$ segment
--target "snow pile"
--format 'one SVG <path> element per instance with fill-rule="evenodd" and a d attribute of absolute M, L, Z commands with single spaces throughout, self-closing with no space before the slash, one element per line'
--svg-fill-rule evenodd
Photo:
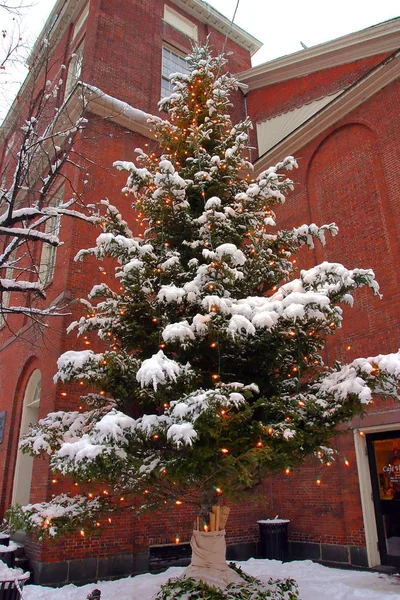
<path fill-rule="evenodd" d="M 261 560 L 252 559 L 238 564 L 245 572 L 266 582 L 271 578 L 294 578 L 299 586 L 301 600 L 398 600 L 400 596 L 400 582 L 398 577 L 383 575 L 377 573 L 329 568 L 313 563 L 309 560 L 284 563 L 274 560 Z M 173 567 L 164 572 L 156 575 L 145 574 L 113 581 L 102 581 L 78 587 L 72 584 L 56 589 L 45 587 L 30 585 L 24 588 L 24 600 L 82 600 L 96 587 L 100 589 L 104 600 L 111 598 L 117 598 L 121 600 L 152 600 L 162 584 L 172 577 L 177 577 L 183 572 L 183 568 Z"/>

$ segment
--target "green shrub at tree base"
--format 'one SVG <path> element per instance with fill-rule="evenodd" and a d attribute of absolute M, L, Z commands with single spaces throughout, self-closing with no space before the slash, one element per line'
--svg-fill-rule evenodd
<path fill-rule="evenodd" d="M 230 563 L 230 567 L 238 573 L 243 579 L 243 585 L 231 584 L 224 589 L 217 588 L 202 581 L 196 581 L 190 578 L 186 579 L 174 578 L 169 580 L 165 585 L 161 586 L 161 590 L 157 595 L 155 600 L 265 600 L 300 600 L 297 584 L 293 579 L 269 579 L 267 583 L 262 582 L 256 578 L 249 575 L 244 572 L 238 567 L 234 563 Z"/>

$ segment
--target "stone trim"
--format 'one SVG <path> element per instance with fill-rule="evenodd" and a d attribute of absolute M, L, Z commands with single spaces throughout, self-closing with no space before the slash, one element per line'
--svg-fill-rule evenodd
<path fill-rule="evenodd" d="M 304 76 L 324 69 L 346 64 L 372 56 L 393 52 L 399 48 L 400 18 L 396 18 L 349 35 L 273 60 L 239 73 L 237 78 L 249 86 L 247 92 L 287 80 Z"/>
<path fill-rule="evenodd" d="M 203 23 L 209 24 L 222 34 L 226 35 L 240 46 L 249 51 L 252 56 L 264 45 L 259 40 L 238 26 L 231 23 L 231 21 L 208 4 L 199 0 L 171 0 L 171 2 L 187 13 L 191 14 Z"/>
<path fill-rule="evenodd" d="M 254 166 L 256 175 L 281 160 L 288 154 L 296 153 L 319 135 L 334 125 L 381 90 L 399 77 L 400 51 L 397 51 L 360 79 L 344 91 L 332 101 L 258 159 Z"/>

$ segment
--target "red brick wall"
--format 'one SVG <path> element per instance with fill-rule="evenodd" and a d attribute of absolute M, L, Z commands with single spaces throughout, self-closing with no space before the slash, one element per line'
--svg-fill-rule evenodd
<path fill-rule="evenodd" d="M 317 248 L 301 266 L 308 266 L 324 259 L 343 261 L 347 266 L 375 267 L 385 297 L 383 302 L 362 291 L 358 293 L 355 309 L 345 309 L 345 325 L 329 348 L 329 358 L 351 359 L 356 356 L 397 349 L 399 331 L 396 295 L 399 285 L 396 263 L 400 206 L 396 194 L 400 182 L 395 166 L 399 105 L 398 88 L 392 84 L 336 126 L 298 152 L 300 168 L 295 174 L 296 188 L 285 206 L 279 211 L 280 225 L 289 227 L 306 222 L 338 222 L 342 232 L 340 237 L 328 241 L 326 249 Z M 299 471 L 266 480 L 261 497 L 234 507 L 227 528 L 228 542 L 258 540 L 257 519 L 278 515 L 292 519 L 291 539 L 355 545 L 363 543 L 362 521 L 352 438 L 346 435 L 338 442 L 351 466 L 346 467 L 341 458 L 329 469 L 312 463 Z M 181 49 L 188 43 L 185 37 L 162 23 L 162 1 L 157 0 L 153 7 L 143 0 L 121 2 L 117 13 L 114 3 L 92 0 L 85 42 L 85 59 L 82 78 L 109 93 L 147 111 L 154 111 L 159 100 L 162 39 Z M 23 393 L 32 370 L 39 367 L 44 377 L 40 416 L 55 408 L 73 405 L 73 390 L 64 399 L 52 382 L 57 357 L 67 349 L 84 347 L 83 341 L 65 333 L 66 324 L 81 310 L 72 304 L 72 317 L 59 318 L 41 339 L 34 328 L 27 326 L 24 341 L 13 342 L 10 330 L 0 330 L 0 345 L 2 405 L 8 412 L 5 438 L 0 447 L 0 475 L 3 510 L 10 500 Z M 193 513 L 183 505 L 164 518 L 152 514 L 138 518 L 128 512 L 115 517 L 102 538 L 83 539 L 78 533 L 57 546 L 57 557 L 51 546 L 30 545 L 31 555 L 46 561 L 143 551 L 152 543 L 172 542 L 178 532 L 183 542 L 189 538 Z M 120 193 L 126 177 L 110 167 L 115 159 L 132 159 L 133 148 L 146 144 L 145 139 L 91 116 L 87 134 L 78 147 L 93 163 L 87 163 L 81 175 L 70 173 L 79 190 L 85 189 L 85 200 L 93 203 L 106 196 L 128 217 L 131 213 L 129 200 Z M 376 57 L 277 85 L 248 95 L 248 110 L 253 119 L 266 118 L 353 82 L 383 57 Z M 80 222 L 64 221 L 62 235 L 68 243 L 59 249 L 57 256 L 57 277 L 48 289 L 49 298 L 55 297 L 64 289 L 69 300 L 84 296 L 99 278 L 97 269 L 90 262 L 76 263 L 72 259 L 79 248 L 93 244 L 96 232 Z M 33 501 L 56 491 L 44 461 L 37 460 L 34 469 Z M 233 71 L 248 68 L 250 58 L 237 46 L 231 63 Z M 212 30 L 212 42 L 220 46 L 224 43 L 223 36 Z M 235 111 L 242 113 L 241 98 L 237 95 Z M 343 350 L 349 340 L 354 348 L 349 354 Z M 209 32 L 199 24 L 200 40 Z M 314 483 L 318 474 L 323 478 L 319 487 Z"/>
<path fill-rule="evenodd" d="M 92 0 L 90 16 L 88 20 L 85 44 L 85 55 L 82 78 L 86 82 L 95 85 L 107 93 L 147 112 L 157 113 L 157 104 L 160 99 L 162 46 L 165 42 L 183 53 L 190 53 L 193 40 L 163 21 L 164 0 L 155 0 L 151 3 L 144 0 L 124 0 L 119 2 L 117 12 L 113 1 L 103 2 Z M 204 25 L 191 15 L 185 15 L 198 26 L 199 43 L 204 43 L 209 34 L 211 47 L 218 53 L 225 45 L 225 50 L 233 52 L 229 59 L 229 67 L 234 73 L 251 67 L 249 52 L 229 40 L 225 41 L 225 37 L 212 27 Z M 174 11 L 181 12 L 175 5 L 170 4 Z"/>
<path fill-rule="evenodd" d="M 354 308 L 345 307 L 343 328 L 329 341 L 326 357 L 331 365 L 333 360 L 350 361 L 357 357 L 397 351 L 400 337 L 398 298 L 400 290 L 400 279 L 397 267 L 400 205 L 398 196 L 399 176 L 395 166 L 398 160 L 398 128 L 397 115 L 400 108 L 398 83 L 392 83 L 328 131 L 294 153 L 299 159 L 299 170 L 292 174 L 296 187 L 284 206 L 278 209 L 278 225 L 283 228 L 310 222 L 319 224 L 334 222 L 339 226 L 339 236 L 328 240 L 325 248 L 318 244 L 313 252 L 302 252 L 303 260 L 299 260 L 299 268 L 307 268 L 324 260 L 343 263 L 347 267 L 373 268 L 383 295 L 382 301 L 366 289 L 356 291 Z M 273 509 L 270 514 L 292 519 L 289 536 L 294 540 L 338 544 L 365 545 L 353 436 L 349 433 L 336 441 L 341 454 L 331 468 L 320 466 L 317 460 L 298 470 L 272 479 L 267 497 L 271 499 Z M 377 399 L 367 412 L 372 415 L 398 406 L 394 401 L 382 401 Z M 321 476 L 321 486 L 316 485 L 317 474 Z M 347 468 L 343 461 L 345 456 L 351 465 Z M 271 104 L 280 93 L 277 89 Z M 348 344 L 352 347 L 350 351 L 345 351 Z M 352 425 L 357 428 L 357 418 Z"/>
<path fill-rule="evenodd" d="M 367 73 L 384 59 L 387 55 L 380 55 L 329 68 L 304 76 L 274 84 L 249 92 L 247 99 L 248 110 L 254 123 L 262 121 L 292 110 L 305 104 L 344 89 L 351 85 Z"/>

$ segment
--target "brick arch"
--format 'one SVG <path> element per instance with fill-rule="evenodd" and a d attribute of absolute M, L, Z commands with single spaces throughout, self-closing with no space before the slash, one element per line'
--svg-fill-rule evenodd
<path fill-rule="evenodd" d="M 342 263 L 349 268 L 372 268 L 375 272 L 383 294 L 390 297 L 397 285 L 395 264 L 396 242 L 392 230 L 391 210 L 388 201 L 379 146 L 374 132 L 365 123 L 355 122 L 338 128 L 324 138 L 315 151 L 308 165 L 307 176 L 308 201 L 312 220 L 317 223 L 336 222 L 339 227 L 339 235 L 322 248 L 318 247 L 316 251 L 318 262 L 325 260 Z M 356 309 L 345 310 L 345 322 L 343 330 L 331 347 L 336 358 L 344 359 L 343 349 L 347 340 L 352 343 L 357 355 L 369 355 L 389 347 L 382 343 L 385 339 L 384 332 L 388 333 L 393 325 L 394 314 L 385 311 L 386 306 L 364 288 L 356 293 Z"/>
<path fill-rule="evenodd" d="M 32 375 L 35 370 L 40 370 L 39 359 L 35 356 L 31 356 L 25 363 L 22 369 L 14 390 L 12 410 L 9 416 L 7 414 L 8 425 L 10 433 L 8 440 L 6 453 L 8 458 L 5 465 L 3 490 L 1 495 L 0 514 L 4 514 L 4 511 L 10 506 L 11 502 L 14 474 L 19 436 L 23 407 L 23 402 L 26 388 Z"/>

